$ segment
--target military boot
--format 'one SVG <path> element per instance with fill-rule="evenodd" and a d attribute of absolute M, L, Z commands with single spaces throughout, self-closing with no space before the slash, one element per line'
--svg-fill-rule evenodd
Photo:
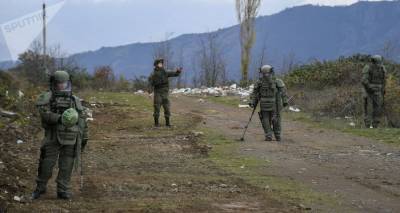
<path fill-rule="evenodd" d="M 64 192 L 57 192 L 57 197 L 58 199 L 67 200 L 71 200 L 72 196 L 70 193 Z"/>
<path fill-rule="evenodd" d="M 275 135 L 276 142 L 277 141 L 279 142 L 282 141 L 282 139 L 280 135 Z"/>
<path fill-rule="evenodd" d="M 40 196 L 46 193 L 46 190 L 41 190 L 37 188 L 38 189 L 34 189 L 36 190 L 32 193 L 32 200 L 35 200 L 40 198 Z"/>
<path fill-rule="evenodd" d="M 159 123 L 159 118 L 154 117 L 154 123 L 155 127 L 159 127 L 160 126 Z"/>
<path fill-rule="evenodd" d="M 171 127 L 170 120 L 170 118 L 169 117 L 165 117 L 166 125 L 167 127 Z"/>
<path fill-rule="evenodd" d="M 272 141 L 272 136 L 270 135 L 266 135 L 265 137 L 265 141 Z"/>

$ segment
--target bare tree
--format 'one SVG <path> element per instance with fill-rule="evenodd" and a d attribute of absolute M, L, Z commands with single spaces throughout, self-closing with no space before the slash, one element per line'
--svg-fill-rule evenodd
<path fill-rule="evenodd" d="M 193 73 L 192 79 L 192 83 L 195 88 L 199 87 L 200 81 L 200 77 L 198 73 L 198 69 L 196 68 L 198 68 L 197 64 L 199 56 L 195 55 L 191 58 L 191 69 Z"/>
<path fill-rule="evenodd" d="M 178 59 L 177 66 L 180 67 L 184 67 L 184 59 L 183 48 L 182 45 L 179 49 L 178 54 Z M 176 86 L 178 88 L 182 88 L 182 87 L 184 83 L 186 87 L 186 84 L 187 72 L 182 73 L 184 74 L 185 79 L 182 79 L 182 75 L 179 75 L 177 79 L 175 80 L 177 81 Z M 183 81 L 185 82 L 182 82 Z"/>
<path fill-rule="evenodd" d="M 385 41 L 381 50 L 382 54 L 382 55 L 384 58 L 393 60 L 396 56 L 400 54 L 399 41 L 397 40 L 388 40 L 386 41 Z"/>
<path fill-rule="evenodd" d="M 199 63 L 201 71 L 200 75 L 202 85 L 209 86 L 215 86 L 219 83 L 223 83 L 226 79 L 226 66 L 225 61 L 223 57 L 222 50 L 217 40 L 218 34 L 214 33 L 209 33 L 200 39 L 200 48 L 201 46 L 199 57 Z"/>
<path fill-rule="evenodd" d="M 170 38 L 172 37 L 174 33 L 168 33 L 168 31 L 165 35 L 165 39 L 154 46 L 153 55 L 153 59 L 162 58 L 164 59 L 164 65 L 166 69 L 169 69 L 173 67 L 174 66 L 172 61 L 173 57 L 173 52 L 171 46 Z"/>
<path fill-rule="evenodd" d="M 289 72 L 295 68 L 296 64 L 296 56 L 294 52 L 290 52 L 289 54 L 283 57 L 282 66 L 282 71 L 285 73 Z"/>
<path fill-rule="evenodd" d="M 267 36 L 265 33 L 262 39 L 262 45 L 260 50 L 258 53 L 257 57 L 254 58 L 252 68 L 254 70 L 253 75 L 253 80 L 259 78 L 259 69 L 264 65 L 267 63 Z"/>
<path fill-rule="evenodd" d="M 254 24 L 261 2 L 261 0 L 236 0 L 236 8 L 237 16 L 240 26 L 240 33 L 241 55 L 241 69 L 242 77 L 241 84 L 245 87 L 248 83 L 248 71 L 250 62 L 251 54 L 251 50 L 253 46 L 256 36 Z"/>

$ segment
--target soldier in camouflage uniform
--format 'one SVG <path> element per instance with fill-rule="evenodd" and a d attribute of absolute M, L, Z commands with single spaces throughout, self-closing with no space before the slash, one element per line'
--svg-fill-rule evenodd
<path fill-rule="evenodd" d="M 372 121 L 372 127 L 377 128 L 380 122 L 380 118 L 383 114 L 384 102 L 385 89 L 386 75 L 386 67 L 382 64 L 383 60 L 381 56 L 376 55 L 371 58 L 372 63 L 365 66 L 362 72 L 363 97 L 364 103 L 364 116 L 365 126 L 370 129 L 371 125 L 371 119 Z M 372 105 L 372 112 L 368 110 L 370 105 Z"/>
<path fill-rule="evenodd" d="M 275 76 L 272 66 L 268 65 L 264 65 L 260 70 L 261 75 L 259 80 L 256 84 L 253 92 L 251 96 L 251 102 L 248 104 L 253 108 L 257 107 L 258 103 L 260 103 L 260 110 L 259 114 L 260 118 L 265 134 L 265 141 L 272 141 L 272 136 L 274 133 L 276 141 L 281 141 L 281 111 L 284 107 L 288 106 L 288 100 L 285 85 L 283 81 Z"/>
<path fill-rule="evenodd" d="M 177 77 L 182 73 L 182 68 L 179 68 L 175 71 L 166 71 L 164 67 L 164 59 L 156 59 L 154 62 L 154 69 L 153 73 L 149 76 L 149 81 L 151 88 L 154 92 L 154 122 L 156 127 L 160 126 L 159 125 L 159 120 L 161 105 L 164 109 L 164 114 L 167 128 L 171 126 L 170 119 L 171 114 L 170 110 L 169 91 L 169 77 Z"/>
<path fill-rule="evenodd" d="M 87 127 L 86 121 L 83 114 L 84 108 L 81 103 L 80 99 L 72 94 L 72 88 L 70 76 L 66 71 L 56 71 L 51 77 L 50 83 L 51 87 L 50 91 L 41 94 L 38 99 L 36 104 L 39 110 L 43 127 L 45 132 L 39 160 L 38 175 L 36 180 L 37 186 L 32 195 L 32 199 L 37 199 L 46 192 L 48 180 L 51 178 L 53 169 L 58 159 L 58 164 L 59 170 L 57 178 L 57 198 L 62 199 L 71 199 L 70 186 L 70 180 L 74 165 L 79 159 L 80 154 L 86 145 L 88 140 Z"/>

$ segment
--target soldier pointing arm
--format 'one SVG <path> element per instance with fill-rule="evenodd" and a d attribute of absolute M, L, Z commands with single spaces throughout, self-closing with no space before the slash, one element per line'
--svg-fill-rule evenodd
<path fill-rule="evenodd" d="M 152 73 L 149 78 L 149 82 L 151 86 L 151 88 L 154 92 L 154 114 L 153 114 L 155 126 L 158 127 L 159 125 L 159 119 L 161 107 L 165 108 L 164 109 L 164 114 L 167 127 L 171 127 L 170 118 L 171 114 L 170 110 L 169 91 L 169 77 L 178 77 L 181 73 L 183 69 L 179 68 L 175 71 L 166 71 L 164 67 L 164 59 L 156 59 L 154 62 L 154 69 Z"/>

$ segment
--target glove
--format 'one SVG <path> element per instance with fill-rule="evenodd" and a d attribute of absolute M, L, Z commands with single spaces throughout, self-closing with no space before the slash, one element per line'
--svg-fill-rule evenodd
<path fill-rule="evenodd" d="M 287 103 L 283 103 L 283 107 L 286 107 L 290 104 Z"/>
<path fill-rule="evenodd" d="M 254 108 L 254 103 L 248 103 L 251 108 Z"/>

